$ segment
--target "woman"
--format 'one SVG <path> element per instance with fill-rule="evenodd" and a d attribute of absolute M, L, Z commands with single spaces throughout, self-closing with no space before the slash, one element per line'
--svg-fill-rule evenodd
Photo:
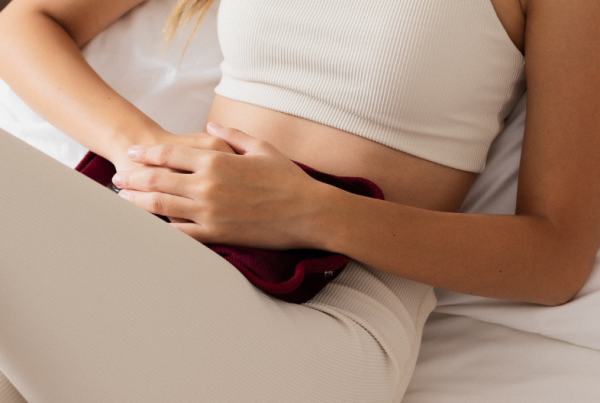
<path fill-rule="evenodd" d="M 25 343 L 31 354 L 52 354 L 52 371 L 29 368 L 21 352 L 5 358 L 30 401 L 39 400 L 186 400 L 317 401 L 399 401 L 414 365 L 421 326 L 432 305 L 431 289 L 403 278 L 466 293 L 554 305 L 567 301 L 584 283 L 599 243 L 597 161 L 594 111 L 597 107 L 594 70 L 600 61 L 590 49 L 598 41 L 594 25 L 600 11 L 593 1 L 568 2 L 552 1 L 469 1 L 449 5 L 444 2 L 356 5 L 352 13 L 342 4 L 251 4 L 223 1 L 220 12 L 220 34 L 225 56 L 224 75 L 210 118 L 209 133 L 174 138 L 104 85 L 85 64 L 76 48 L 138 2 L 51 3 L 18 0 L 1 14 L 4 37 L 19 38 L 2 46 L 12 63 L 0 66 L 2 77 L 47 119 L 97 153 L 113 161 L 121 173 L 113 179 L 128 199 L 147 210 L 180 219 L 173 225 L 201 242 L 218 242 L 273 248 L 311 247 L 342 253 L 356 259 L 335 282 L 305 306 L 293 306 L 274 301 L 252 290 L 221 261 L 206 254 L 188 265 L 207 285 L 189 292 L 166 282 L 189 275 L 186 261 L 152 261 L 140 251 L 129 253 L 127 239 L 145 235 L 130 227 L 102 247 L 86 244 L 83 257 L 110 250 L 111 265 L 88 263 L 84 270 L 86 278 L 108 270 L 120 290 L 102 288 L 98 277 L 90 284 L 69 278 L 69 286 L 89 293 L 108 292 L 110 308 L 101 309 L 73 291 L 61 290 L 60 299 L 24 312 L 16 295 L 11 301 L 20 323 L 39 312 L 52 313 L 77 345 L 64 346 L 57 336 Z M 523 63 L 520 52 L 526 45 L 529 103 L 517 216 L 513 217 L 463 216 L 454 214 L 483 162 L 488 145 L 519 91 Z M 310 180 L 288 160 L 300 161 L 328 173 L 369 178 L 383 189 L 387 202 L 359 198 Z M 137 224 L 150 226 L 163 250 L 152 256 L 200 254 L 190 243 L 178 247 L 174 234 L 139 217 Z M 125 326 L 123 320 L 154 310 L 166 311 L 158 331 L 140 318 Z M 74 267 L 77 253 L 70 251 L 53 258 L 51 274 Z M 63 300 L 95 310 L 85 326 L 75 319 Z M 118 272 L 125 269 L 157 277 L 134 295 L 136 279 Z M 25 265 L 16 265 L 17 250 L 3 276 L 17 283 Z M 58 221 L 63 238 L 52 247 L 75 243 L 73 229 Z M 192 172 L 185 175 L 145 167 L 154 164 Z M 188 147 L 138 147 L 126 153 L 135 144 L 171 144 Z M 78 204 L 55 195 L 78 215 Z M 108 330 L 90 341 L 89 328 Z M 234 381 L 226 389 L 217 381 L 225 375 Z M 104 207 L 114 215 L 128 210 L 120 206 Z M 52 289 L 45 277 L 34 289 Z M 77 369 L 83 367 L 93 375 L 82 377 Z M 168 276 L 158 278 L 162 268 L 169 267 Z M 198 275 L 197 261 L 208 262 Z M 0 340 L 12 346 L 10 337 L 3 335 Z M 124 310 L 116 320 L 109 313 Z M 184 300 L 172 303 L 173 293 Z M 143 305 L 139 313 L 130 303 Z"/>

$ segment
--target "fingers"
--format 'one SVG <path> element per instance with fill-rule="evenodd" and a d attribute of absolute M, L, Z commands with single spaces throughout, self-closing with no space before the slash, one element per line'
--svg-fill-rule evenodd
<path fill-rule="evenodd" d="M 161 192 L 181 196 L 185 196 L 183 192 L 185 188 L 184 180 L 185 178 L 183 174 L 170 172 L 160 169 L 145 169 L 141 170 L 119 172 L 113 176 L 112 181 L 114 185 L 121 189 L 130 190 L 134 190 L 146 192 Z"/>
<path fill-rule="evenodd" d="M 183 146 L 166 145 L 152 146 L 143 146 L 139 145 L 130 148 L 127 154 L 128 158 L 133 161 L 141 164 L 167 167 L 183 171 L 193 172 L 197 165 L 197 160 L 202 157 L 205 153 L 215 153 L 211 151 L 205 151 Z"/>
<path fill-rule="evenodd" d="M 230 128 L 225 128 L 213 122 L 209 122 L 207 126 L 207 130 L 210 135 L 223 139 L 236 153 L 246 155 L 267 154 L 270 150 L 270 145 L 264 141 L 258 139 L 236 129 Z"/>
<path fill-rule="evenodd" d="M 193 172 L 205 158 L 219 154 L 231 154 L 234 150 L 236 154 L 249 155 L 265 155 L 277 152 L 269 143 L 232 128 L 224 128 L 212 122 L 206 127 L 211 136 L 202 139 L 204 146 L 198 148 L 198 144 L 193 144 L 193 139 L 178 142 L 184 145 L 191 141 L 190 146 L 169 144 L 153 146 L 143 145 L 137 145 L 130 148 L 127 153 L 129 160 L 140 164 L 167 167 L 175 170 Z"/>
<path fill-rule="evenodd" d="M 179 145 L 204 150 L 209 150 L 222 152 L 226 153 L 235 154 L 234 150 L 222 139 L 218 137 L 211 136 L 206 133 L 191 133 L 193 134 L 179 135 L 174 135 L 169 141 L 162 143 L 165 144 Z"/>
<path fill-rule="evenodd" d="M 121 190 L 118 195 L 151 213 L 171 217 L 176 217 L 187 220 L 192 220 L 192 216 L 195 210 L 194 204 L 192 200 L 183 197 L 157 192 L 140 192 L 132 190 Z"/>

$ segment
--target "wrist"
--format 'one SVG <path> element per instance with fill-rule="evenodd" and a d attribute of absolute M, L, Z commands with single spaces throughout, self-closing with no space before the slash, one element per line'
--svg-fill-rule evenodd
<path fill-rule="evenodd" d="M 165 139 L 172 134 L 164 130 L 157 124 L 153 122 L 144 127 L 135 129 L 129 128 L 116 129 L 110 134 L 107 142 L 105 142 L 106 149 L 102 155 L 114 164 L 123 163 L 130 163 L 126 154 L 128 149 L 135 145 L 155 145 L 165 143 Z"/>
<path fill-rule="evenodd" d="M 304 239 L 307 239 L 311 248 L 329 251 L 331 252 L 345 254 L 345 241 L 352 230 L 351 221 L 353 205 L 355 201 L 352 199 L 359 196 L 357 196 L 330 185 L 319 182 L 311 194 L 310 198 L 316 205 L 313 209 L 313 213 L 307 221 L 307 225 L 304 228 Z"/>

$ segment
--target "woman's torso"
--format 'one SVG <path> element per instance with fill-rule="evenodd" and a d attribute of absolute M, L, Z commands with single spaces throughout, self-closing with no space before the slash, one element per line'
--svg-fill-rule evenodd
<path fill-rule="evenodd" d="M 213 104 L 209 117 L 209 121 L 215 121 L 225 126 L 233 127 L 272 144 L 289 158 L 303 163 L 321 171 L 336 175 L 364 177 L 379 185 L 385 194 L 387 200 L 415 207 L 443 211 L 457 211 L 476 176 L 474 173 L 456 169 L 419 158 L 356 135 L 306 119 L 217 95 Z M 523 50 L 524 24 L 524 14 L 519 0 L 491 0 L 500 21 L 517 48 Z"/>

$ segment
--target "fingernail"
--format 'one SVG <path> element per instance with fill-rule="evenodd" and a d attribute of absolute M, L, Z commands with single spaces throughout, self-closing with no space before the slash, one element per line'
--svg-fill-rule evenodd
<path fill-rule="evenodd" d="M 121 188 L 122 184 L 122 180 L 121 175 L 122 174 L 118 173 L 114 175 L 112 179 L 112 183 L 119 188 Z"/>
<path fill-rule="evenodd" d="M 222 126 L 217 123 L 213 122 L 209 122 L 207 126 L 213 129 L 216 129 L 217 130 L 222 128 Z"/>
<path fill-rule="evenodd" d="M 126 190 L 122 190 L 117 194 L 121 197 L 125 199 L 129 199 L 130 192 Z"/>
<path fill-rule="evenodd" d="M 139 152 L 140 146 L 137 146 L 137 145 L 128 149 L 127 154 L 128 158 L 133 159 L 137 158 Z"/>

